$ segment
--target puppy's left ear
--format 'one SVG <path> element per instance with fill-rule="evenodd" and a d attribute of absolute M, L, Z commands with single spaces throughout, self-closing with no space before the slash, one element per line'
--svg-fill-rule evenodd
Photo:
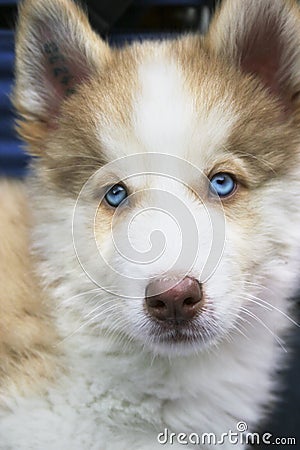
<path fill-rule="evenodd" d="M 294 0 L 224 0 L 211 25 L 208 35 L 208 42 L 212 49 L 237 66 L 245 73 L 252 74 L 259 77 L 269 92 L 279 100 L 285 113 L 290 113 L 295 110 L 300 91 L 300 15 L 299 8 Z"/>
<path fill-rule="evenodd" d="M 108 46 L 91 28 L 84 12 L 71 0 L 23 0 L 19 9 L 19 17 L 16 40 L 16 79 L 13 100 L 21 118 L 19 125 L 19 133 L 30 145 L 31 153 L 39 154 L 48 131 L 55 128 L 58 117 L 59 118 L 63 102 L 79 88 L 81 84 L 86 83 L 102 71 L 110 57 L 111 52 Z"/>

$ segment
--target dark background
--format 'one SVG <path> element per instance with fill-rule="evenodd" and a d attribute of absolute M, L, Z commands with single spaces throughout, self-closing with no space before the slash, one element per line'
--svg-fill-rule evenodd
<path fill-rule="evenodd" d="M 135 39 L 155 38 L 191 31 L 205 32 L 215 7 L 216 0 L 87 0 L 82 2 L 87 5 L 90 20 L 94 28 L 114 45 L 121 45 L 125 42 Z M 14 27 L 17 8 L 17 0 L 0 0 L 0 175 L 22 177 L 26 175 L 26 168 L 29 158 L 21 149 L 21 144 L 16 138 L 13 127 L 13 113 L 9 98 L 13 74 L 14 53 L 13 49 Z M 290 348 L 291 362 L 289 370 L 283 370 L 280 375 L 283 380 L 283 390 L 277 405 L 265 423 L 260 424 L 260 432 L 271 432 L 276 437 L 297 437 L 297 446 L 290 446 L 276 445 L 275 449 L 300 448 L 300 385 L 299 381 L 300 369 L 300 330 L 296 328 L 290 338 Z M 255 448 L 266 449 L 271 447 L 261 445 Z M 300 302 L 298 297 L 296 303 L 298 310 Z"/>

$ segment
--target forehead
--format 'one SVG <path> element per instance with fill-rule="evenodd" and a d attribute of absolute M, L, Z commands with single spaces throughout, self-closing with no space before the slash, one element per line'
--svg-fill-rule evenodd
<path fill-rule="evenodd" d="M 146 45 L 131 49 L 117 55 L 113 68 L 109 73 L 109 85 L 101 88 L 107 93 L 99 103 L 101 111 L 97 125 L 97 136 L 106 152 L 109 160 L 115 157 L 142 152 L 153 152 L 164 153 L 192 160 L 195 152 L 203 158 L 213 150 L 222 148 L 237 120 L 237 113 L 230 91 L 224 95 L 225 89 L 217 74 L 215 78 L 205 55 L 195 55 L 191 57 L 199 62 L 193 65 L 193 61 L 189 61 L 189 66 L 185 65 L 186 53 L 179 50 L 178 43 L 170 43 Z"/>
<path fill-rule="evenodd" d="M 90 164 L 91 156 L 102 165 L 127 155 L 154 153 L 167 154 L 189 161 L 207 174 L 219 167 L 226 171 L 246 169 L 254 183 L 259 183 L 278 170 L 288 170 L 289 160 L 293 156 L 296 143 L 295 130 L 282 120 L 276 102 L 262 88 L 258 81 L 242 73 L 229 63 L 210 53 L 208 44 L 195 37 L 170 42 L 138 44 L 121 50 L 115 50 L 109 63 L 90 84 L 83 85 L 81 90 L 67 104 L 67 130 L 81 157 L 81 164 L 86 154 L 87 162 L 86 174 L 81 168 L 80 180 L 87 177 L 95 167 Z M 69 179 L 77 177 L 71 172 Z"/>

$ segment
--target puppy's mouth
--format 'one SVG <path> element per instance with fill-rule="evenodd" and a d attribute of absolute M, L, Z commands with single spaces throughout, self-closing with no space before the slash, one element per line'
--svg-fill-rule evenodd
<path fill-rule="evenodd" d="M 151 342 L 158 344 L 168 344 L 173 346 L 177 344 L 197 345 L 205 344 L 216 336 L 217 332 L 213 318 L 209 319 L 199 315 L 199 317 L 191 320 L 175 320 L 157 321 L 151 320 L 149 335 Z"/>

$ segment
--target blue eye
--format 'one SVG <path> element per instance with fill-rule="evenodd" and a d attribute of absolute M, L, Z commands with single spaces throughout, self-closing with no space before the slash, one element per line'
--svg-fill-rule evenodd
<path fill-rule="evenodd" d="M 120 184 L 117 184 L 112 187 L 108 191 L 105 196 L 105 199 L 110 206 L 114 207 L 118 207 L 128 195 L 128 194 L 124 186 Z"/>
<path fill-rule="evenodd" d="M 210 183 L 210 190 L 214 195 L 218 195 L 220 197 L 225 197 L 230 195 L 234 191 L 236 187 L 236 183 L 233 177 L 230 174 L 221 172 L 216 174 L 211 178 Z"/>

